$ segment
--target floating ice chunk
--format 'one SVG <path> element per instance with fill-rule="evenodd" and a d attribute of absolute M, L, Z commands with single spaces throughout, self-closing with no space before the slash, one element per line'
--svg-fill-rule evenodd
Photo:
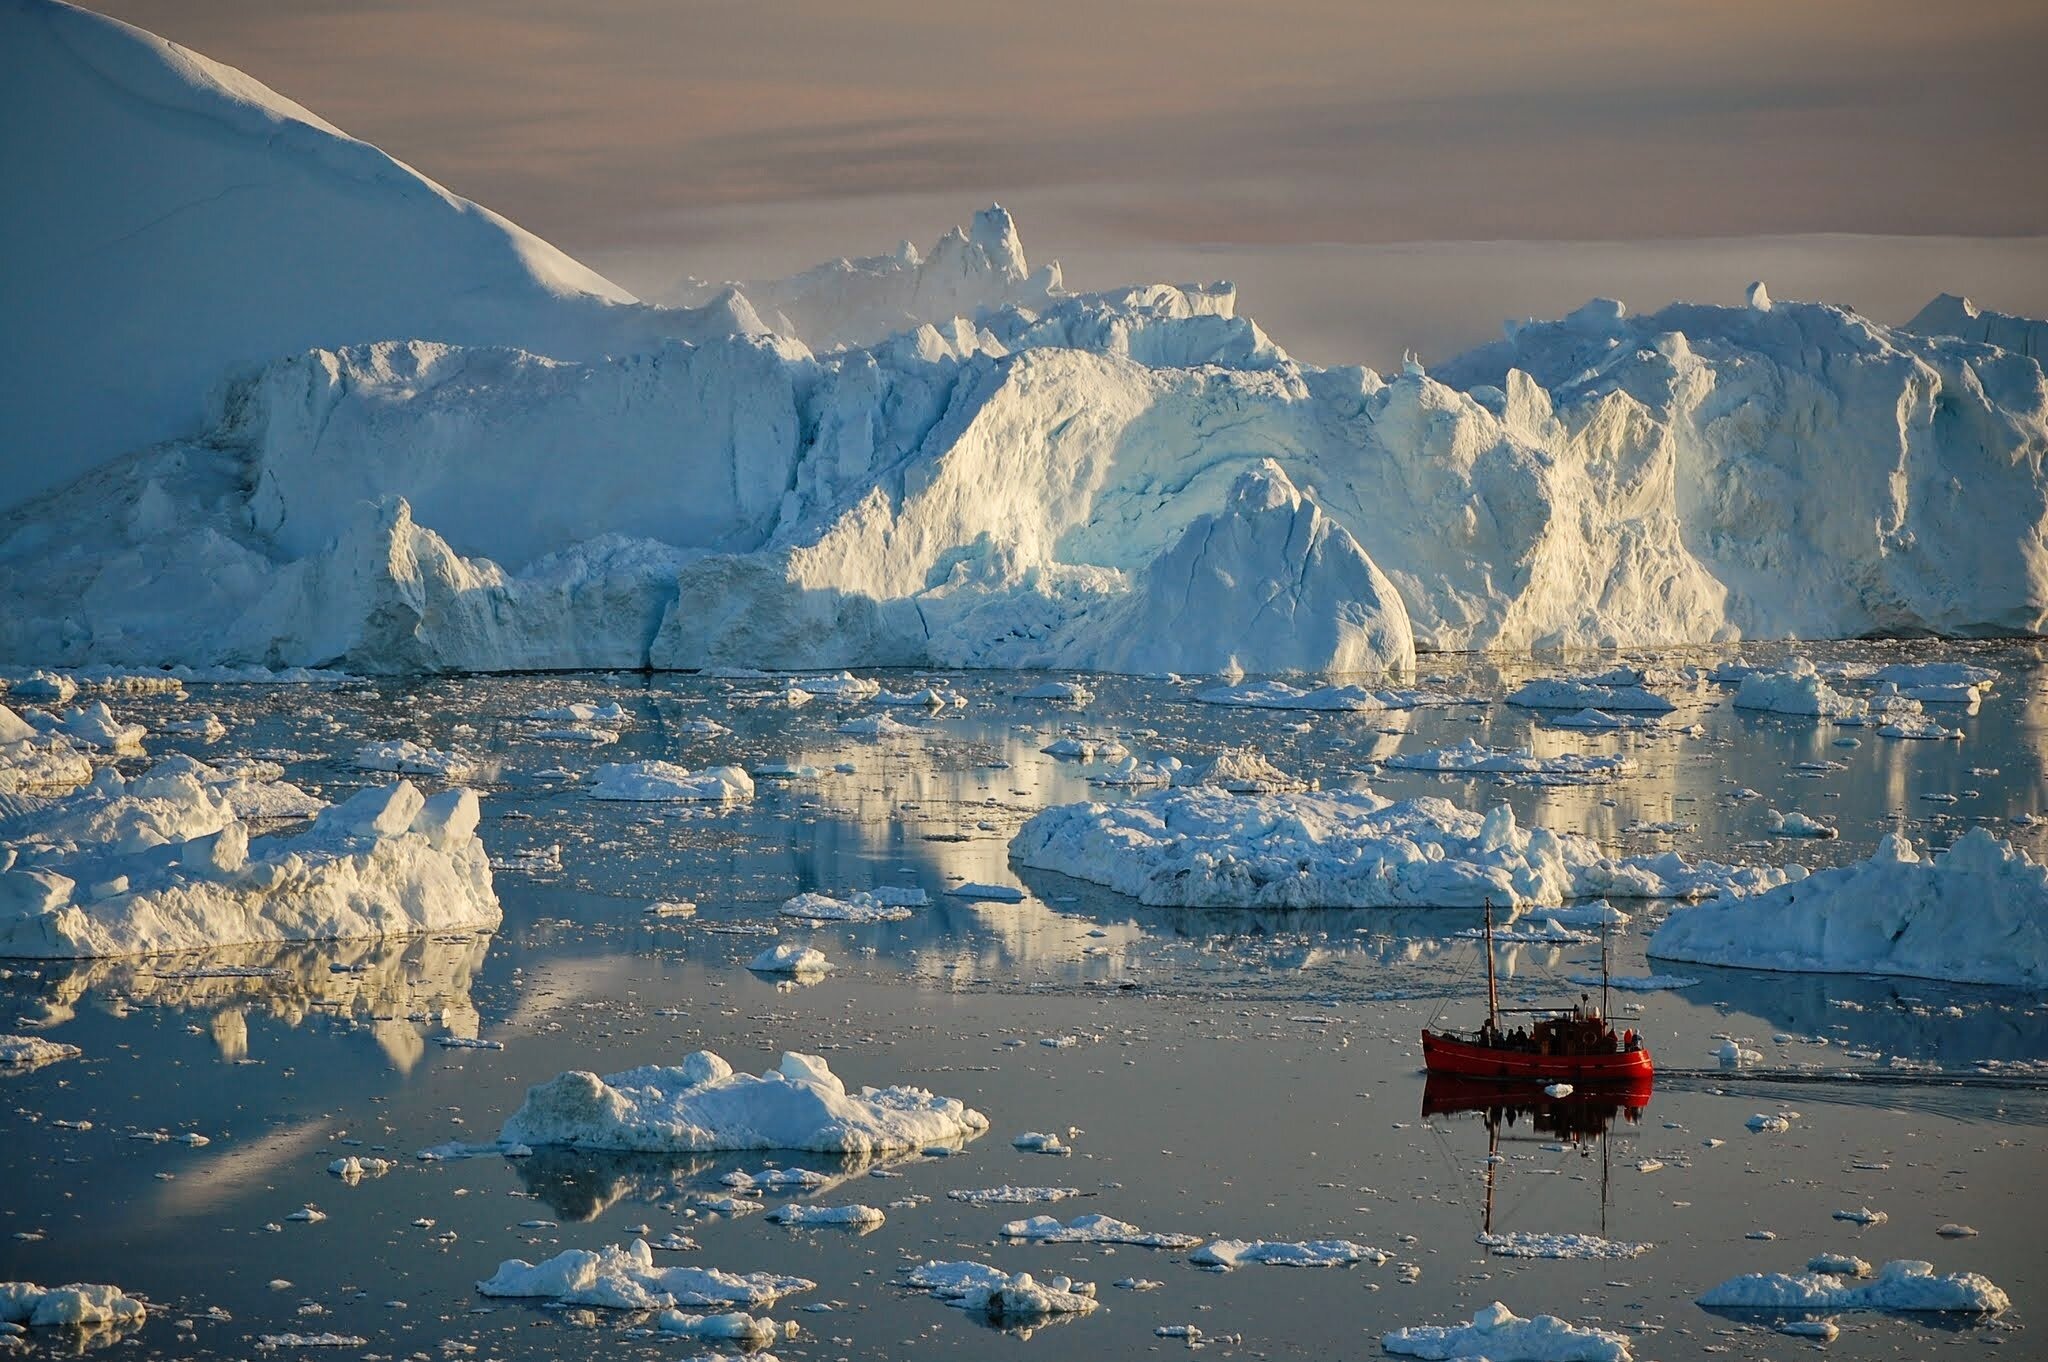
<path fill-rule="evenodd" d="M 393 1161 L 376 1157 L 364 1158 L 356 1156 L 347 1156 L 331 1162 L 328 1167 L 329 1173 L 352 1185 L 368 1177 L 381 1177 L 396 1166 Z"/>
<path fill-rule="evenodd" d="M 624 708 L 616 702 L 597 704 L 574 702 L 563 706 L 538 708 L 528 712 L 528 717 L 536 721 L 580 727 L 600 726 L 610 728 L 622 727 L 628 720 L 628 715 Z"/>
<path fill-rule="evenodd" d="M 138 1322 L 146 1318 L 146 1307 L 114 1285 L 78 1283 L 47 1289 L 26 1281 L 0 1282 L 0 1323 L 24 1325 L 34 1328 L 72 1326 L 77 1327 Z"/>
<path fill-rule="evenodd" d="M 1010 903 L 1020 903 L 1026 896 L 1024 891 L 1014 886 L 991 884 L 969 881 L 952 887 L 945 891 L 948 896 L 974 900 Z"/>
<path fill-rule="evenodd" d="M 1027 700 L 1041 700 L 1084 707 L 1094 701 L 1094 692 L 1078 682 L 1047 681 L 1013 692 L 1013 698 Z"/>
<path fill-rule="evenodd" d="M 147 729 L 139 724 L 128 724 L 116 719 L 104 701 L 95 701 L 88 705 L 70 711 L 59 720 L 58 728 L 72 741 L 87 747 L 118 755 L 136 755 L 142 752 Z"/>
<path fill-rule="evenodd" d="M 1809 1271 L 1847 1277 L 1863 1278 L 1871 1275 L 1873 1268 L 1870 1263 L 1858 1257 L 1832 1253 L 1822 1253 L 1814 1256 L 1807 1265 Z"/>
<path fill-rule="evenodd" d="M 1058 1314 L 1088 1314 L 1097 1308 L 1093 1284 L 1071 1282 L 1066 1276 L 1054 1276 L 1042 1284 L 1029 1273 L 1007 1274 L 987 1265 L 973 1262 L 928 1262 L 909 1269 L 903 1284 L 928 1291 L 932 1296 L 964 1310 L 986 1316 L 993 1322 L 1031 1321 Z"/>
<path fill-rule="evenodd" d="M 1762 1133 L 1780 1133 L 1790 1129 L 1790 1121 L 1786 1116 L 1779 1114 L 1756 1113 L 1745 1121 L 1746 1127 L 1753 1132 Z"/>
<path fill-rule="evenodd" d="M 358 769 L 406 774 L 428 775 L 451 781 L 468 777 L 474 770 L 473 760 L 459 751 L 444 751 L 425 747 L 408 740 L 393 740 L 362 745 L 353 762 Z"/>
<path fill-rule="evenodd" d="M 1632 897 L 1684 897 L 1780 883 L 1792 873 L 1688 863 L 1674 854 L 1612 860 L 1588 837 L 1520 827 L 1506 805 L 1481 816 L 1432 796 L 1394 804 L 1365 791 L 1241 797 L 1210 789 L 1175 789 L 1108 804 L 1081 803 L 1044 810 L 1022 826 L 1011 843 L 1011 857 L 1026 867 L 1051 869 L 1109 887 L 1157 907 L 1333 907 L 1478 906 L 1489 897 L 1499 907 L 1519 908 L 1602 894 Z"/>
<path fill-rule="evenodd" d="M 1276 679 L 1206 690 L 1194 696 L 1199 703 L 1246 708 L 1335 712 L 1363 712 L 1412 708 L 1420 701 L 1415 692 L 1374 690 L 1358 686 L 1326 686 L 1309 689 L 1298 688 Z"/>
<path fill-rule="evenodd" d="M 1091 785 L 1124 788 L 1165 786 L 1172 785 L 1183 764 L 1176 758 L 1166 757 L 1153 761 L 1140 761 L 1136 756 L 1126 756 L 1107 771 L 1091 775 L 1087 778 Z"/>
<path fill-rule="evenodd" d="M 501 1142 L 649 1152 L 792 1149 L 869 1154 L 905 1151 L 971 1138 L 987 1129 L 987 1118 L 958 1101 L 912 1087 L 865 1088 L 850 1094 L 822 1058 L 786 1053 L 780 1068 L 760 1076 L 736 1075 L 717 1055 L 699 1051 L 678 1067 L 646 1067 L 606 1076 L 572 1071 L 535 1087 L 501 1132 Z"/>
<path fill-rule="evenodd" d="M 1128 756 L 1128 749 L 1113 737 L 1094 737 L 1076 734 L 1069 734 L 1040 749 L 1046 754 L 1057 758 L 1083 761 L 1114 760 Z"/>
<path fill-rule="evenodd" d="M 489 1297 L 550 1299 L 560 1304 L 623 1310 L 644 1310 L 728 1305 L 755 1308 L 772 1305 L 781 1297 L 813 1289 L 816 1283 L 802 1278 L 768 1273 L 734 1273 L 692 1266 L 658 1268 L 644 1239 L 627 1246 L 610 1245 L 594 1251 L 571 1248 L 537 1265 L 516 1258 L 503 1262 L 492 1277 L 477 1283 L 478 1293 Z"/>
<path fill-rule="evenodd" d="M 1548 726 L 1599 731 L 1608 730 L 1661 729 L 1666 728 L 1660 714 L 1613 714 L 1599 708 L 1583 708 L 1569 715 L 1551 715 L 1544 719 Z"/>
<path fill-rule="evenodd" d="M 1567 754 L 1539 758 L 1529 749 L 1500 749 L 1488 747 L 1471 738 L 1451 747 L 1393 756 L 1384 763 L 1387 767 L 1448 773 L 1476 772 L 1500 775 L 1513 780 L 1546 784 L 1585 783 L 1612 780 L 1633 770 L 1636 762 L 1626 755 L 1589 755 Z"/>
<path fill-rule="evenodd" d="M 1961 740 L 1965 735 L 1961 729 L 1952 729 L 1925 715 L 1902 715 L 1881 726 L 1878 731 L 1881 737 L 1905 740 Z"/>
<path fill-rule="evenodd" d="M 1852 1210 L 1836 1210 L 1833 1214 L 1834 1219 L 1866 1226 L 1885 1223 L 1889 1218 L 1886 1212 L 1874 1211 L 1867 1207 L 1863 1207 Z"/>
<path fill-rule="evenodd" d="M 60 731 L 43 731 L 4 705 L 0 705 L 0 795 L 28 792 L 47 793 L 73 788 L 93 778 L 93 761 Z"/>
<path fill-rule="evenodd" d="M 365 789 L 293 834 L 253 839 L 230 803 L 193 775 L 199 764 L 178 757 L 127 783 L 109 769 L 87 788 L 16 818 L 12 835 L 32 835 L 31 857 L 0 871 L 0 956 L 69 958 L 207 949 L 227 945 L 364 938 L 495 927 L 501 918 L 484 849 L 475 835 L 477 807 L 473 792 L 454 788 L 426 800 L 407 782 Z"/>
<path fill-rule="evenodd" d="M 1673 914 L 1650 939 L 1652 957 L 1785 971 L 1878 973 L 2027 987 L 2048 983 L 2048 869 L 1983 828 L 1974 828 L 1943 853 L 1922 857 L 1900 834 L 1887 834 L 1870 860 L 1816 872 L 1804 880 L 1745 899 L 1710 902 Z"/>
<path fill-rule="evenodd" d="M 1732 1067 L 1759 1062 L 1763 1057 L 1760 1051 L 1743 1047 L 1733 1039 L 1728 1039 L 1716 1050 L 1716 1056 L 1722 1065 Z"/>
<path fill-rule="evenodd" d="M 1221 1272 L 1249 1265 L 1273 1265 L 1289 1267 L 1325 1267 L 1346 1266 L 1364 1261 L 1381 1264 L 1393 1256 L 1385 1251 L 1344 1240 L 1320 1240 L 1300 1242 L 1250 1241 L 1218 1239 L 1190 1253 L 1188 1262 Z"/>
<path fill-rule="evenodd" d="M 788 684 L 789 689 L 802 691 L 810 696 L 852 701 L 872 699 L 881 692 L 881 683 L 868 678 L 857 677 L 845 671 L 835 673 L 816 675 L 806 675 L 794 678 Z"/>
<path fill-rule="evenodd" d="M 1596 941 L 1596 936 L 1566 928 L 1550 916 L 1541 916 L 1533 925 L 1521 926 L 1512 925 L 1492 928 L 1491 936 L 1495 941 L 1509 943 L 1544 944 L 1581 944 Z M 1462 938 L 1480 939 L 1488 935 L 1485 928 L 1460 930 L 1455 935 Z"/>
<path fill-rule="evenodd" d="M 45 704 L 66 704 L 78 694 L 78 686 L 74 679 L 66 674 L 45 670 L 37 670 L 8 684 L 7 693 L 14 698 Z"/>
<path fill-rule="evenodd" d="M 1544 1091 L 1546 1095 L 1554 1099 L 1560 1099 L 1570 1096 L 1574 1091 L 1573 1085 L 1566 1083 L 1553 1083 L 1545 1086 Z"/>
<path fill-rule="evenodd" d="M 1013 1138 L 1012 1146 L 1022 1151 L 1062 1156 L 1072 1154 L 1072 1148 L 1062 1140 L 1058 1134 L 1045 1132 L 1025 1132 Z"/>
<path fill-rule="evenodd" d="M 1491 1255 L 1516 1258 L 1571 1259 L 1624 1259 L 1636 1257 L 1650 1250 L 1651 1244 L 1611 1240 L 1595 1235 L 1575 1233 L 1509 1232 L 1496 1234 L 1481 1234 L 1476 1239 Z"/>
<path fill-rule="evenodd" d="M 1507 696 L 1504 703 L 1517 707 L 1579 711 L 1591 709 L 1610 714 L 1619 711 L 1647 714 L 1668 714 L 1678 709 L 1675 703 L 1625 676 L 1609 676 L 1593 678 L 1549 678 L 1529 681 Z"/>
<path fill-rule="evenodd" d="M 1693 987 L 1700 982 L 1697 978 L 1676 975 L 1654 974 L 1639 976 L 1611 976 L 1605 979 L 1595 976 L 1575 974 L 1568 976 L 1570 982 L 1583 987 L 1604 986 L 1627 991 L 1655 991 Z"/>
<path fill-rule="evenodd" d="M 917 726 L 901 722 L 888 713 L 884 713 L 847 720 L 838 726 L 838 731 L 846 735 L 879 738 L 909 736 L 924 731 Z"/>
<path fill-rule="evenodd" d="M 782 916 L 817 921 L 879 922 L 903 920 L 914 916 L 913 908 L 908 902 L 895 899 L 886 891 L 856 891 L 843 900 L 815 892 L 800 894 L 786 901 L 779 911 Z M 929 901 L 922 890 L 913 890 L 920 905 Z M 905 895 L 907 891 L 897 890 L 894 895 Z"/>
<path fill-rule="evenodd" d="M 951 708 L 964 708 L 967 702 L 964 696 L 949 689 L 928 687 L 912 693 L 897 693 L 883 689 L 872 697 L 872 703 L 881 706 L 930 710 L 935 712 Z"/>
<path fill-rule="evenodd" d="M 1834 826 L 1799 812 L 1788 813 L 1773 811 L 1770 818 L 1771 831 L 1777 836 L 1791 838 L 1834 839 L 1840 834 Z"/>
<path fill-rule="evenodd" d="M 948 1191 L 949 1198 L 982 1207 L 1000 1204 L 1045 1204 L 1080 1195 L 1080 1190 L 1075 1188 L 1004 1185 L 999 1187 Z"/>
<path fill-rule="evenodd" d="M 2011 1306 L 2006 1293 L 1981 1274 L 1967 1272 L 1936 1276 L 1930 1263 L 1914 1260 L 1894 1260 L 1886 1263 L 1873 1278 L 1859 1279 L 1821 1272 L 1802 1274 L 1749 1274 L 1721 1283 L 1697 1299 L 1704 1307 L 1757 1310 L 1939 1312 L 1998 1314 Z"/>
<path fill-rule="evenodd" d="M 83 1051 L 77 1046 L 28 1036 L 0 1034 L 0 1069 L 22 1072 L 60 1061 L 79 1057 Z"/>
<path fill-rule="evenodd" d="M 1954 1223 L 1945 1223 L 1934 1232 L 1939 1236 L 1946 1238 L 1959 1238 L 1976 1237 L 1980 1232 L 1974 1228 L 1966 1225 Z"/>
<path fill-rule="evenodd" d="M 739 1170 L 726 1174 L 721 1180 L 724 1185 L 744 1194 L 759 1195 L 766 1191 L 791 1189 L 816 1190 L 826 1185 L 830 1180 L 825 1174 L 802 1168 L 766 1168 L 754 1174 Z"/>
<path fill-rule="evenodd" d="M 1042 1243 L 1098 1243 L 1174 1249 L 1194 1248 L 1203 1242 L 1198 1235 L 1146 1232 L 1131 1224 L 1105 1215 L 1082 1215 L 1065 1225 L 1053 1216 L 1036 1216 L 1006 1223 L 1000 1231 L 1004 1237 Z"/>
<path fill-rule="evenodd" d="M 1587 1326 L 1576 1326 L 1554 1316 L 1542 1315 L 1526 1319 L 1517 1316 L 1503 1304 L 1496 1302 L 1475 1314 L 1469 1325 L 1411 1326 L 1383 1334 L 1380 1344 L 1387 1352 L 1430 1359 L 1484 1358 L 1491 1362 L 1633 1362 L 1629 1344 L 1623 1335 Z"/>
<path fill-rule="evenodd" d="M 763 951 L 749 963 L 748 968 L 759 973 L 819 974 L 829 971 L 836 966 L 821 952 L 800 943 L 784 942 Z"/>
<path fill-rule="evenodd" d="M 783 1327 L 770 1318 L 754 1316 L 744 1312 L 725 1312 L 713 1314 L 694 1314 L 668 1309 L 657 1317 L 655 1327 L 662 1334 L 687 1338 L 735 1342 L 750 1348 L 758 1348 L 782 1338 Z M 768 1355 L 756 1352 L 752 1356 L 758 1361 Z"/>
<path fill-rule="evenodd" d="M 877 1208 L 859 1204 L 827 1207 L 798 1203 L 789 1203 L 770 1211 L 766 1218 L 772 1222 L 798 1228 L 829 1226 L 840 1226 L 867 1229 L 879 1227 L 886 1219 L 885 1213 Z"/>
<path fill-rule="evenodd" d="M 214 712 L 205 712 L 190 718 L 159 721 L 159 731 L 171 735 L 192 738 L 200 742 L 209 744 L 218 742 L 227 736 L 228 728 Z"/>
<path fill-rule="evenodd" d="M 258 1347 L 265 1350 L 320 1348 L 359 1348 L 367 1345 L 368 1340 L 361 1336 L 347 1335 L 330 1331 L 312 1334 L 293 1332 L 260 1335 Z"/>
<path fill-rule="evenodd" d="M 1794 658 L 1782 671 L 1758 671 L 1743 678 L 1733 701 L 1735 708 L 1800 716 L 1831 718 L 1860 717 L 1869 711 L 1865 701 L 1840 694 L 1830 688 L 1807 658 Z"/>
<path fill-rule="evenodd" d="M 653 802 L 739 802 L 753 799 L 756 787 L 746 771 L 736 766 L 718 766 L 695 772 L 663 760 L 601 765 L 591 775 L 590 797 L 599 800 Z"/>
<path fill-rule="evenodd" d="M 715 720 L 698 718 L 681 721 L 673 725 L 674 731 L 684 735 L 699 737 L 715 737 L 728 735 L 734 730 Z"/>

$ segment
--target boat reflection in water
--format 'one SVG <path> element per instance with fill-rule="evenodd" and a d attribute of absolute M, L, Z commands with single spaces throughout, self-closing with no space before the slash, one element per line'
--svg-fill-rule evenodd
<path fill-rule="evenodd" d="M 1478 1079 L 1430 1072 L 1425 1080 L 1421 1112 L 1425 1118 L 1476 1113 L 1489 1134 L 1484 1170 L 1485 1200 L 1480 1239 L 1491 1247 L 1495 1236 L 1494 1218 L 1497 1172 L 1504 1159 L 1499 1148 L 1505 1142 L 1556 1147 L 1573 1145 L 1581 1156 L 1590 1156 L 1597 1145 L 1601 1161 L 1599 1232 L 1606 1236 L 1611 1165 L 1608 1135 L 1618 1121 L 1637 1125 L 1653 1099 L 1653 1078 L 1646 1074 L 1619 1081 L 1576 1087 L 1565 1085 Z M 1511 1133 L 1526 1122 L 1527 1133 Z"/>

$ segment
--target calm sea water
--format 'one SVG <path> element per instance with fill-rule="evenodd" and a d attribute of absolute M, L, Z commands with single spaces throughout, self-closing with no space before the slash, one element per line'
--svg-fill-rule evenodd
<path fill-rule="evenodd" d="M 348 761 L 361 741 L 399 736 L 484 757 L 485 839 L 496 857 L 559 845 L 560 870 L 499 873 L 507 921 L 496 935 L 147 960 L 12 966 L 0 985 L 0 1025 L 78 1044 L 86 1057 L 0 1080 L 0 1279 L 114 1281 L 158 1308 L 126 1336 L 37 1332 L 28 1353 L 110 1345 L 160 1356 L 250 1356 L 266 1334 L 332 1332 L 365 1341 L 311 1356 L 687 1356 L 694 1346 L 637 1332 L 647 1319 L 483 1299 L 472 1288 L 501 1262 L 681 1230 L 702 1246 L 669 1261 L 800 1274 L 820 1284 L 767 1312 L 800 1326 L 778 1357 L 1135 1356 L 1184 1347 L 1154 1327 L 1192 1323 L 1230 1356 L 1374 1356 L 1385 1329 L 1464 1318 L 1491 1300 L 1635 1332 L 1638 1357 L 1785 1357 L 1812 1345 L 1693 1304 L 1704 1289 L 1742 1271 L 1797 1270 L 1823 1249 L 1986 1272 L 2016 1303 L 1991 1324 L 1846 1314 L 1832 1356 L 2045 1355 L 2030 1326 L 2048 1279 L 2042 1136 L 2048 1085 L 2048 998 L 1922 981 L 1683 968 L 1697 985 L 1628 999 L 1664 1070 L 1647 1111 L 1579 1144 L 1520 1122 L 1502 1130 L 1490 1212 L 1495 1229 L 1592 1231 L 1655 1245 L 1632 1261 L 1490 1259 L 1473 1239 L 1486 1219 L 1489 1130 L 1478 1113 L 1425 1115 L 1416 1031 L 1433 1017 L 1469 1024 L 1485 1004 L 1476 914 L 1155 911 L 1078 880 L 1009 866 L 1008 837 L 1035 810 L 1091 796 L 1086 767 L 1038 751 L 1070 724 L 1119 735 L 1138 754 L 1194 755 L 1248 742 L 1304 778 L 1513 808 L 1525 822 L 1586 832 L 1616 849 L 1817 865 L 1863 858 L 1890 829 L 1941 846 L 1980 821 L 2042 856 L 2048 829 L 2012 821 L 2048 808 L 2048 667 L 2037 647 L 1869 646 L 1802 649 L 1820 660 L 1970 659 L 2003 673 L 1962 742 L 1896 742 L 1807 720 L 1735 713 L 1719 691 L 1697 713 L 1701 736 L 1587 737 L 1495 703 L 1380 715 L 1239 711 L 1191 703 L 1195 685 L 1090 677 L 1098 699 L 1079 712 L 1008 698 L 1037 677 L 951 676 L 972 703 L 910 739 L 849 739 L 835 730 L 870 705 L 770 706 L 770 682 L 690 677 L 556 676 L 293 687 L 194 687 L 189 698 L 114 702 L 145 723 L 211 708 L 232 732 L 211 747 L 154 739 L 150 750 L 274 757 L 294 780 L 334 797 L 369 779 Z M 690 1216 L 691 1197 L 765 1156 L 618 1157 L 560 1153 L 423 1165 L 414 1151 L 452 1139 L 489 1140 L 531 1084 L 562 1071 L 672 1062 L 701 1047 L 760 1071 L 787 1048 L 822 1053 L 850 1084 L 916 1082 L 979 1107 L 993 1127 L 957 1157 L 896 1161 L 893 1178 L 795 1153 L 777 1160 L 849 1175 L 813 1200 L 899 1206 L 869 1235 Z M 1251 1239 L 1348 1238 L 1394 1254 L 1382 1267 L 1203 1273 L 1176 1252 L 1005 1244 L 1001 1224 L 1037 1211 L 1111 1214 L 1149 1229 Z M 996 1331 L 896 1283 L 900 1265 L 962 1257 L 1096 1282 L 1103 1309 L 1034 1333 Z M 575 783 L 598 763 L 655 757 L 685 763 L 790 761 L 825 772 L 722 810 L 595 803 Z M 1553 751 L 1633 751 L 1637 773 L 1615 784 L 1539 789 L 1378 769 L 1377 759 L 1469 738 Z M 883 884 L 924 886 L 934 906 L 899 924 L 815 928 L 775 918 L 787 896 Z M 1499 947 L 1509 998 L 1553 1001 L 1598 967 L 1599 947 Z M 523 715 L 542 704 L 617 699 L 634 716 L 622 742 L 599 750 L 538 742 Z M 840 968 L 813 986 L 778 985 L 743 968 L 772 932 L 818 945 Z M 1426 682 L 1495 701 L 1532 669 L 1431 659 Z M 946 1193 L 1006 1183 L 1068 1185 L 1086 1194 L 1050 1207 L 968 1207 Z M 1770 809 L 1831 816 L 1843 835 L 1819 844 L 1769 837 Z M 1022 883 L 1026 903 L 976 906 L 942 894 L 959 879 Z M 324 1170 L 346 1153 L 397 1158 L 394 1172 L 349 1187 Z M 1612 939 L 1613 971 L 1640 975 L 1651 912 Z M 1763 1053 L 1766 1077 L 1720 1070 L 1713 1053 L 1728 1035 Z M 1013 1150 L 1017 1132 L 1072 1129 L 1070 1158 Z M 695 920 L 652 922 L 654 899 L 694 899 Z M 1747 1131 L 1757 1113 L 1796 1113 L 1783 1134 Z M 1889 1218 L 1865 1229 L 1832 1216 L 1865 1205 Z M 679 726 L 703 717 L 735 731 L 700 739 Z M 448 1036 L 499 1040 L 503 1050 L 444 1048 Z M 193 1130 L 205 1147 L 146 1138 Z M 903 691 L 936 674 L 882 676 Z"/>

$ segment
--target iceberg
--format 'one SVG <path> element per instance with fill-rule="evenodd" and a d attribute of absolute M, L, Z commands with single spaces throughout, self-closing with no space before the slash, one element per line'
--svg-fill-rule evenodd
<path fill-rule="evenodd" d="M 698 1051 L 676 1067 L 648 1066 L 602 1077 L 574 1070 L 533 1088 L 500 1133 L 500 1144 L 650 1152 L 792 1149 L 861 1154 L 901 1152 L 972 1138 L 987 1129 L 987 1118 L 958 1101 L 912 1087 L 865 1088 L 850 1093 L 821 1057 L 787 1053 L 779 1067 L 759 1076 L 736 1074 L 718 1055 Z"/>
<path fill-rule="evenodd" d="M 0 239 L 14 262 L 0 418 L 0 665 L 342 669 L 359 674 L 607 668 L 930 666 L 1271 675 L 1398 674 L 1423 650 L 1533 651 L 1903 633 L 1993 637 L 2048 632 L 2047 398 L 2033 324 L 1948 305 L 1891 328 L 1840 307 L 1780 299 L 1635 313 L 1601 299 L 1555 322 L 1529 322 L 1431 372 L 1305 365 L 1239 314 L 1231 286 L 1147 284 L 1085 295 L 1027 264 L 1014 220 L 994 206 L 932 248 L 690 294 L 693 308 L 656 308 L 233 69 L 56 0 L 9 0 L 0 12 L 0 117 L 43 131 L 18 159 Z M 1670 708 L 1641 685 L 1540 685 L 1517 702 L 1573 711 Z"/>
<path fill-rule="evenodd" d="M 71 958 L 152 954 L 251 944 L 338 940 L 495 929 L 502 917 L 484 847 L 476 834 L 480 811 L 475 792 L 457 787 L 426 797 L 407 781 L 363 789 L 295 832 L 253 837 L 233 798 L 202 778 L 211 769 L 180 756 L 128 781 L 106 767 L 84 789 L 0 820 L 0 957 Z"/>
<path fill-rule="evenodd" d="M 1885 974 L 2033 988 L 2048 984 L 2048 869 L 1983 828 L 1974 828 L 1943 852 L 1922 855 L 1899 833 L 1886 834 L 1869 860 L 1816 872 L 1799 881 L 1742 899 L 1708 902 L 1673 914 L 1650 938 L 1649 955 L 1664 959 L 1782 971 Z"/>

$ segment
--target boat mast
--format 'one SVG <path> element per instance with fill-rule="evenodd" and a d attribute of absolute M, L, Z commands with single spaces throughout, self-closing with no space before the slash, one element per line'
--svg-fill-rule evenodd
<path fill-rule="evenodd" d="M 1488 1021 L 1488 1031 L 1496 1034 L 1498 1030 L 1498 1002 L 1494 955 L 1492 902 L 1489 896 L 1484 899 L 1485 917 L 1485 928 L 1484 939 L 1486 962 L 1489 1006 Z"/>
<path fill-rule="evenodd" d="M 1602 1000 L 1601 1017 L 1604 1023 L 1610 1015 L 1610 973 L 1608 948 L 1611 926 L 1603 923 L 1601 935 Z"/>

